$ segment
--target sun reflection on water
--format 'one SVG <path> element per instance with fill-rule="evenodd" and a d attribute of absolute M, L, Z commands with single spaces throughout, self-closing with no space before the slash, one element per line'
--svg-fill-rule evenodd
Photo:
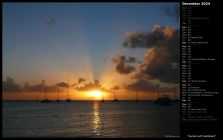
<path fill-rule="evenodd" d="M 101 124 L 100 120 L 99 111 L 99 103 L 98 102 L 94 102 L 93 107 L 93 118 L 92 116 L 93 120 L 92 118 L 93 133 L 94 134 L 98 136 L 100 135 Z"/>

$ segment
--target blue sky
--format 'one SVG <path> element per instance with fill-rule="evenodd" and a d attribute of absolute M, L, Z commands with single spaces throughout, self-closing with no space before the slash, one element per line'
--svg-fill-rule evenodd
<path fill-rule="evenodd" d="M 51 82 L 58 81 L 62 79 L 66 79 L 66 75 L 70 75 L 71 79 L 75 77 L 83 77 L 86 69 L 91 69 L 94 78 L 98 79 L 105 65 L 111 61 L 112 57 L 118 52 L 138 57 L 142 59 L 145 51 L 142 49 L 131 51 L 122 47 L 123 37 L 126 32 L 151 30 L 155 24 L 164 25 L 168 25 L 178 27 L 180 22 L 166 15 L 164 8 L 173 7 L 175 3 L 100 3 L 17 3 L 3 3 L 3 80 L 7 76 L 13 77 L 17 82 L 24 83 L 25 81 L 36 82 L 42 79 L 47 79 Z M 51 26 L 46 23 L 52 21 Z"/>

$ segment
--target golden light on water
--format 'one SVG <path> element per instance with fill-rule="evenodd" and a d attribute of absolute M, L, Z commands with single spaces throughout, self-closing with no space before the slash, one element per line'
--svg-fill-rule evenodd
<path fill-rule="evenodd" d="M 99 113 L 99 103 L 98 102 L 94 102 L 93 107 L 93 115 L 92 122 L 93 130 L 93 134 L 98 135 L 102 134 L 100 132 L 101 127 L 101 123 Z"/>

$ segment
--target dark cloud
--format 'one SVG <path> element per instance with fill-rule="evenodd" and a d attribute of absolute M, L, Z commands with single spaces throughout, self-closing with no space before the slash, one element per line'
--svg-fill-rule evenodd
<path fill-rule="evenodd" d="M 47 20 L 46 19 L 45 24 L 48 26 L 52 26 L 56 24 L 56 20 L 53 18 L 51 18 Z"/>
<path fill-rule="evenodd" d="M 120 88 L 120 86 L 116 85 L 111 88 L 109 89 L 112 90 L 119 90 Z"/>
<path fill-rule="evenodd" d="M 131 63 L 136 63 L 137 62 L 136 58 L 129 56 L 127 60 L 126 61 L 126 62 Z"/>
<path fill-rule="evenodd" d="M 161 27 L 160 25 L 155 25 L 152 31 L 146 32 L 131 32 L 126 33 L 126 35 L 123 44 L 125 47 L 136 48 L 150 48 L 156 46 L 160 46 L 169 45 L 167 46 L 173 45 L 174 41 L 178 41 L 179 37 L 179 30 L 174 28 L 174 27 L 169 26 L 165 26 Z"/>
<path fill-rule="evenodd" d="M 74 83 L 69 86 L 73 87 L 76 87 L 78 84 L 79 83 Z"/>
<path fill-rule="evenodd" d="M 47 92 L 56 92 L 57 90 L 57 85 L 47 85 L 45 80 L 43 80 L 38 84 L 34 85 L 30 85 L 29 82 L 25 82 L 23 86 L 22 91 L 27 92 L 44 92 L 46 88 Z"/>
<path fill-rule="evenodd" d="M 121 61 L 127 63 L 140 63 L 140 61 L 136 59 L 137 58 L 130 56 L 118 55 L 112 59 L 114 63 L 119 63 Z"/>
<path fill-rule="evenodd" d="M 170 49 L 165 47 L 155 47 L 148 50 L 145 55 L 145 61 L 141 66 L 141 73 L 146 76 L 151 78 L 152 79 L 158 79 L 162 82 L 172 83 L 176 84 L 179 83 L 179 79 L 180 71 L 179 67 L 177 67 L 177 65 L 179 62 L 179 60 L 177 60 L 179 56 L 175 56 L 175 54 L 171 53 L 174 51 Z"/>
<path fill-rule="evenodd" d="M 170 87 L 166 86 L 162 86 L 161 88 L 160 84 L 154 83 L 150 81 L 143 79 L 139 79 L 141 80 L 138 80 L 135 82 L 134 83 L 125 85 L 125 88 L 132 91 L 138 90 L 137 91 L 149 92 L 156 93 L 158 92 L 158 89 L 159 87 L 159 91 L 162 92 L 175 93 L 173 92 L 177 89 L 176 88 L 175 86 Z"/>
<path fill-rule="evenodd" d="M 124 42 L 123 45 L 126 46 L 131 46 L 133 48 L 140 47 L 144 47 L 146 43 L 145 41 L 146 35 L 144 33 L 138 32 L 133 32 L 129 33 L 130 32 L 126 33 L 126 37 Z"/>
<path fill-rule="evenodd" d="M 23 86 L 23 90 L 25 91 L 29 89 L 30 87 L 29 82 L 25 82 Z"/>
<path fill-rule="evenodd" d="M 135 82 L 134 83 L 125 85 L 125 88 L 132 91 L 138 90 L 138 91 L 153 92 L 157 91 L 159 84 L 155 84 L 152 82 L 148 81 L 144 79 L 139 79 L 141 80 L 138 80 Z"/>
<path fill-rule="evenodd" d="M 96 90 L 102 89 L 101 88 L 101 86 L 98 80 L 93 81 L 95 82 L 86 83 L 84 86 L 80 87 L 76 87 L 77 90 L 82 91 Z"/>
<path fill-rule="evenodd" d="M 13 79 L 14 78 L 8 77 L 6 77 L 6 81 L 3 81 L 3 91 L 6 92 L 44 92 L 46 88 L 47 92 L 56 92 L 59 85 L 59 87 L 69 87 L 69 85 L 67 83 L 63 82 L 61 82 L 55 85 L 47 85 L 45 80 L 43 80 L 38 84 L 34 85 L 30 85 L 29 82 L 25 82 L 23 86 L 19 86 L 21 85 L 15 83 Z"/>
<path fill-rule="evenodd" d="M 114 85 L 114 90 L 119 90 L 120 88 L 117 84 L 115 87 Z"/>
<path fill-rule="evenodd" d="M 3 91 L 6 92 L 21 92 L 22 90 L 22 89 L 19 84 L 16 84 L 13 79 L 14 78 L 8 77 L 6 77 L 6 81 L 3 81 Z"/>
<path fill-rule="evenodd" d="M 47 86 L 47 91 L 50 92 L 56 92 L 58 88 L 56 85 L 50 85 L 52 86 Z"/>
<path fill-rule="evenodd" d="M 64 87 L 68 88 L 69 86 L 69 84 L 64 82 L 60 82 L 56 84 L 58 85 L 56 86 L 60 87 Z"/>
<path fill-rule="evenodd" d="M 165 92 L 171 93 L 175 93 L 179 88 L 178 86 L 174 86 L 170 87 L 164 86 L 165 87 L 160 87 L 159 91 L 160 89 L 160 92 L 166 93 Z"/>
<path fill-rule="evenodd" d="M 35 92 L 44 92 L 45 88 L 47 89 L 47 86 L 46 86 L 40 84 L 36 85 L 31 86 L 24 91 Z"/>
<path fill-rule="evenodd" d="M 94 80 L 94 83 L 97 85 L 99 85 L 99 80 Z"/>
<path fill-rule="evenodd" d="M 113 61 L 116 65 L 116 71 L 120 73 L 121 74 L 128 74 L 134 71 L 135 69 L 135 67 L 128 64 L 129 60 L 131 63 L 133 62 L 135 58 L 131 57 L 130 59 L 126 59 L 126 58 L 127 57 L 118 55 L 112 59 Z"/>
<path fill-rule="evenodd" d="M 164 10 L 165 14 L 177 20 L 177 22 L 180 18 L 180 5 L 177 4 L 171 7 L 165 7 Z"/>
<path fill-rule="evenodd" d="M 148 32 L 140 33 L 132 32 L 134 33 L 128 33 L 124 42 L 124 46 L 126 47 L 135 48 L 148 48 L 148 49 L 145 54 L 143 63 L 139 65 L 140 71 L 136 74 L 135 78 L 140 77 L 146 77 L 146 79 L 157 79 L 161 81 L 161 82 L 174 83 L 174 84 L 179 83 L 179 76 L 180 72 L 179 68 L 180 54 L 180 38 L 179 29 L 169 26 L 164 26 L 162 27 L 158 25 L 155 25 L 152 31 Z"/>
<path fill-rule="evenodd" d="M 42 80 L 40 84 L 34 85 L 29 85 L 27 81 L 24 85 L 23 91 L 30 92 L 44 92 L 46 88 L 47 93 L 48 92 L 56 92 L 57 90 L 57 86 L 55 85 L 47 85 L 45 81 L 46 80 Z"/>
<path fill-rule="evenodd" d="M 83 82 L 87 81 L 83 78 L 79 78 L 78 81 L 79 85 L 82 81 Z"/>

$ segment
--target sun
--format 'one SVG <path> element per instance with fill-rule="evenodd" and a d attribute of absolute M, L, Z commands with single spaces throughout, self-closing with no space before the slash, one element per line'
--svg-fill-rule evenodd
<path fill-rule="evenodd" d="M 89 91 L 90 95 L 96 99 L 101 99 L 102 95 L 101 91 L 95 90 L 93 91 Z"/>

